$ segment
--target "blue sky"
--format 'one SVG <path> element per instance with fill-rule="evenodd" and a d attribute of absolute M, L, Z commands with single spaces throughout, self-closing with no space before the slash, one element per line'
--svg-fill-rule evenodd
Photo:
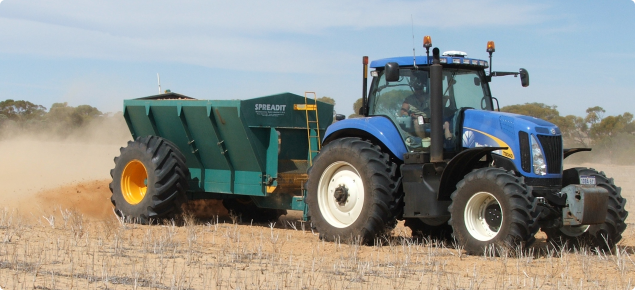
<path fill-rule="evenodd" d="M 633 0 L 519 1 L 486 0 L 422 1 L 340 1 L 336 0 L 320 1 L 166 1 L 146 0 L 130 1 L 40 0 L 30 1 L 0 0 L 0 99 L 22 99 L 49 107 L 54 102 L 67 102 L 71 105 L 89 104 L 105 111 L 121 111 L 122 100 L 151 95 L 158 93 L 156 74 L 160 73 L 163 88 L 201 99 L 245 99 L 283 92 L 301 93 L 308 91 L 335 98 L 337 113 L 352 114 L 352 103 L 361 96 L 362 55 L 374 59 L 412 54 L 413 38 L 417 54 L 423 54 L 422 37 L 430 34 L 434 46 L 447 50 L 463 50 L 471 57 L 486 58 L 485 46 L 488 39 L 497 42 L 492 68 L 501 71 L 514 71 L 523 66 L 530 72 L 531 86 L 522 89 L 518 78 L 510 77 L 495 78 L 491 84 L 493 95 L 499 99 L 501 106 L 529 102 L 539 102 L 557 106 L 561 114 L 585 115 L 586 108 L 598 105 L 606 109 L 608 115 L 635 113 L 635 84 L 629 71 L 635 66 L 635 4 Z"/>

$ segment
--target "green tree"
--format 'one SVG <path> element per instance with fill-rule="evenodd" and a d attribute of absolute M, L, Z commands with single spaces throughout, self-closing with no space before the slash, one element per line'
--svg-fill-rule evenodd
<path fill-rule="evenodd" d="M 575 143 L 582 144 L 586 144 L 585 142 L 587 133 L 586 124 L 582 118 L 571 115 L 563 117 L 560 115 L 556 105 L 550 106 L 543 103 L 527 103 L 520 105 L 513 105 L 502 107 L 500 111 L 535 117 L 552 123 L 559 127 L 565 140 L 566 141 L 570 140 Z"/>
<path fill-rule="evenodd" d="M 52 104 L 51 108 L 46 115 L 47 121 L 51 124 L 62 124 L 65 126 L 71 126 L 74 122 L 72 115 L 74 111 L 74 108 L 69 106 L 66 102 L 62 103 L 56 103 Z"/>
<path fill-rule="evenodd" d="M 551 121 L 559 118 L 560 116 L 556 105 L 550 106 L 543 103 L 535 103 L 527 103 L 520 105 L 512 105 L 501 108 L 501 111 L 506 112 L 530 116 L 545 120 L 554 123 Z"/>
<path fill-rule="evenodd" d="M 591 107 L 586 110 L 587 115 L 585 118 L 585 122 L 590 124 L 592 125 L 600 122 L 603 118 L 605 111 L 602 107 L 596 106 L 595 107 Z"/>
<path fill-rule="evenodd" d="M 589 143 L 588 130 L 589 130 L 588 125 L 582 117 L 572 115 L 568 115 L 564 117 L 559 117 L 563 119 L 558 123 L 562 134 L 566 141 L 570 140 L 575 144 L 579 146 L 585 147 L 589 147 Z"/>
<path fill-rule="evenodd" d="M 335 106 L 335 100 L 332 98 L 326 96 L 322 96 L 324 97 L 317 98 L 317 100 L 323 102 L 331 104 Z"/>
<path fill-rule="evenodd" d="M 353 105 L 353 109 L 354 113 L 348 116 L 350 117 L 347 118 L 356 118 L 363 117 L 362 115 L 358 114 L 361 107 L 362 107 L 363 103 L 363 102 L 362 98 L 360 98 L 356 100 Z"/>
<path fill-rule="evenodd" d="M 634 161 L 633 154 L 635 151 L 635 122 L 633 122 L 633 114 L 627 112 L 623 114 L 615 116 L 603 116 L 604 110 L 600 107 L 592 107 L 587 110 L 587 116 L 585 119 L 589 125 L 589 137 L 593 140 L 594 148 L 599 149 L 596 154 L 603 157 L 611 162 L 615 162 L 625 164 L 630 164 Z"/>
<path fill-rule="evenodd" d="M 7 99 L 7 100 L 0 102 L 0 114 L 5 116 L 7 119 L 15 121 L 19 123 L 25 122 L 29 120 L 40 119 L 46 112 L 46 108 L 40 105 L 34 104 L 28 101 L 20 100 L 16 101 L 11 99 Z"/>
<path fill-rule="evenodd" d="M 319 101 L 330 104 L 334 106 L 335 106 L 335 100 L 332 98 L 326 96 L 322 96 L 324 97 L 317 98 L 317 101 Z M 333 122 L 337 121 L 336 120 L 336 112 L 334 108 L 333 110 Z"/>
<path fill-rule="evenodd" d="M 634 115 L 628 112 L 626 112 L 622 115 L 625 120 L 630 120 L 624 126 L 622 130 L 622 131 L 626 133 L 635 134 L 635 121 L 633 121 Z"/>
<path fill-rule="evenodd" d="M 76 107 L 73 113 L 74 114 L 81 118 L 83 124 L 84 123 L 85 123 L 97 118 L 98 118 L 104 114 L 96 108 L 88 105 L 81 105 Z"/>
<path fill-rule="evenodd" d="M 608 138 L 615 136 L 620 133 L 633 133 L 633 115 L 627 112 L 623 114 L 616 116 L 608 116 L 604 118 L 598 118 L 593 120 L 594 116 L 587 116 L 587 120 L 591 120 L 595 121 L 591 125 L 589 132 L 590 132 L 590 137 L 597 140 Z M 588 115 L 596 114 L 593 112 Z"/>
<path fill-rule="evenodd" d="M 604 110 L 599 107 L 589 108 L 586 113 L 592 112 L 594 115 L 590 117 L 588 114 L 586 118 L 572 115 L 562 116 L 561 117 L 555 105 L 551 106 L 541 103 L 527 103 L 520 105 L 512 105 L 501 108 L 501 111 L 513 113 L 530 116 L 545 120 L 554 124 L 560 128 L 565 144 L 569 143 L 571 145 L 576 146 L 589 147 L 592 140 L 589 137 L 589 120 L 596 120 L 597 117 L 601 117 L 601 113 Z"/>
<path fill-rule="evenodd" d="M 77 128 L 103 115 L 98 109 L 88 105 L 81 105 L 77 107 L 68 106 L 66 102 L 62 103 L 54 103 L 51 107 L 50 111 L 46 114 L 47 121 L 51 124 L 60 125 L 66 128 Z"/>

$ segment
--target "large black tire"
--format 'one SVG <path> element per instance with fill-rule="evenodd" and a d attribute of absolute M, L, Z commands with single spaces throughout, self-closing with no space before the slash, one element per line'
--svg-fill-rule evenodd
<path fill-rule="evenodd" d="M 145 224 L 162 219 L 178 218 L 182 212 L 181 206 L 187 199 L 185 193 L 188 188 L 189 170 L 185 162 L 185 158 L 174 144 L 160 137 L 154 136 L 138 137 L 134 142 L 129 141 L 127 147 L 120 149 L 120 156 L 115 158 L 115 167 L 110 172 L 113 179 L 109 186 L 112 193 L 111 201 L 115 207 L 116 213 L 129 222 L 136 222 Z"/>
<path fill-rule="evenodd" d="M 599 172 L 594 169 L 578 167 L 569 169 L 565 171 L 564 176 L 568 175 L 566 171 L 578 171 L 574 176 L 591 176 L 595 177 L 596 185 L 605 189 L 609 192 L 609 197 L 607 213 L 605 222 L 601 224 L 585 226 L 571 226 L 560 228 L 543 228 L 542 230 L 547 234 L 548 242 L 558 246 L 568 246 L 578 248 L 588 246 L 594 249 L 596 248 L 606 251 L 612 251 L 617 243 L 622 239 L 622 234 L 626 228 L 626 220 L 628 213 L 625 208 L 626 203 L 626 199 L 621 196 L 621 188 L 615 185 L 613 178 L 607 178 L 604 172 Z M 576 182 L 572 182 L 562 185 L 564 187 L 570 184 L 579 184 L 579 180 Z"/>
<path fill-rule="evenodd" d="M 223 205 L 231 215 L 234 215 L 238 217 L 240 222 L 250 223 L 251 221 L 259 223 L 273 222 L 278 220 L 281 215 L 285 215 L 287 214 L 286 210 L 271 209 L 258 207 L 249 196 L 245 196 L 241 197 L 228 199 L 223 199 Z"/>
<path fill-rule="evenodd" d="M 452 235 L 452 228 L 446 221 L 438 225 L 430 225 L 417 218 L 406 218 L 405 221 L 404 226 L 409 227 L 412 231 L 412 235 L 413 239 L 419 240 L 423 241 L 425 239 L 435 241 L 451 242 L 453 240 Z"/>
<path fill-rule="evenodd" d="M 312 225 L 320 234 L 320 238 L 329 241 L 340 239 L 345 240 L 361 238 L 364 243 L 371 244 L 375 238 L 390 232 L 396 224 L 396 219 L 400 214 L 402 210 L 401 202 L 402 198 L 398 190 L 397 165 L 390 161 L 389 155 L 381 151 L 380 147 L 359 138 L 350 137 L 335 140 L 323 147 L 321 151 L 313 161 L 313 165 L 308 172 L 307 195 L 306 200 Z"/>
<path fill-rule="evenodd" d="M 513 250 L 530 245 L 535 240 L 534 236 L 538 229 L 536 208 L 531 190 L 524 183 L 524 179 L 502 169 L 498 168 L 482 168 L 469 173 L 458 183 L 456 191 L 451 195 L 452 202 L 448 209 L 451 214 L 451 218 L 448 223 L 453 227 L 453 235 L 458 245 L 463 248 L 470 254 L 480 255 L 486 251 L 494 250 L 496 254 L 501 247 Z"/>

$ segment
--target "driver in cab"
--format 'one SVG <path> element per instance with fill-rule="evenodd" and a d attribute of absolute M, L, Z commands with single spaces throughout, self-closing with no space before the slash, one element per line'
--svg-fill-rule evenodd
<path fill-rule="evenodd" d="M 414 93 L 406 98 L 403 103 L 401 109 L 401 115 L 410 116 L 413 120 L 416 135 L 421 138 L 427 138 L 424 126 L 430 112 L 430 96 L 428 88 L 426 85 L 427 76 L 414 74 L 410 79 L 409 84 Z M 450 131 L 450 123 L 446 120 L 443 125 L 444 133 L 446 140 L 452 140 L 453 135 Z M 444 96 L 444 104 L 448 97 Z"/>
<path fill-rule="evenodd" d="M 409 85 L 413 90 L 414 93 L 406 98 L 402 104 L 401 113 L 403 115 L 408 115 L 415 119 L 419 116 L 426 118 L 427 116 L 426 112 L 430 113 L 429 112 L 429 93 L 426 86 L 424 84 L 424 76 L 413 75 L 410 79 Z M 424 86 L 426 90 L 424 91 Z"/>

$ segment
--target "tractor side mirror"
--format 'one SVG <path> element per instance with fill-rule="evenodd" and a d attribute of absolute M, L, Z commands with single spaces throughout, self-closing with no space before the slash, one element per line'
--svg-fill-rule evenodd
<path fill-rule="evenodd" d="M 386 82 L 391 82 L 400 80 L 399 79 L 399 65 L 395 62 L 390 62 L 385 65 L 385 71 L 384 71 Z"/>
<path fill-rule="evenodd" d="M 525 87 L 529 86 L 529 74 L 527 70 L 523 68 L 520 68 L 519 72 L 520 76 L 521 82 L 522 87 Z"/>
<path fill-rule="evenodd" d="M 346 117 L 345 115 L 341 114 L 336 114 L 335 119 L 336 121 L 340 121 L 345 119 Z"/>

